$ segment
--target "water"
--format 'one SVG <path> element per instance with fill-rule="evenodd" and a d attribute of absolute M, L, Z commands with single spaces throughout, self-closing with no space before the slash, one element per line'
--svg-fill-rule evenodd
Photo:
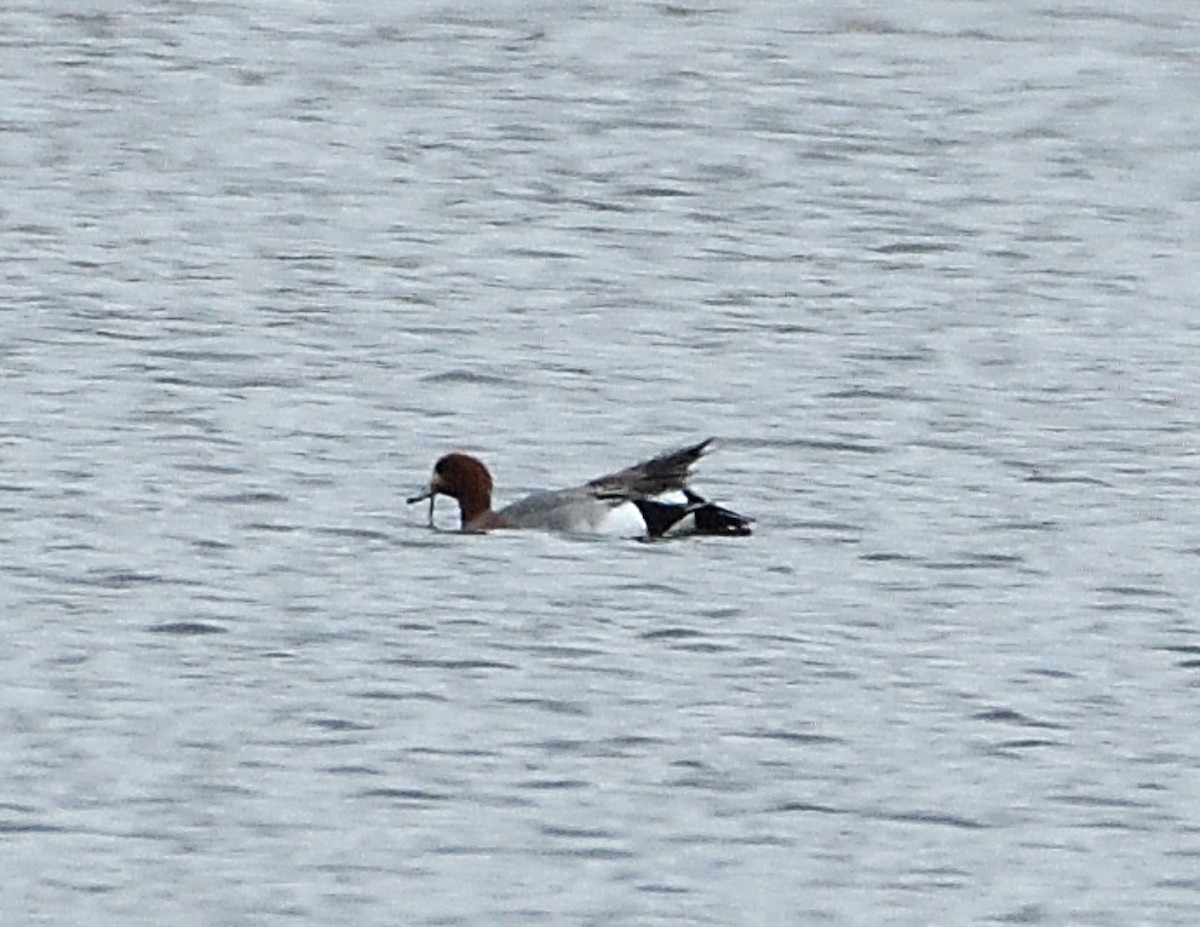
<path fill-rule="evenodd" d="M 1194 924 L 1200 914 L 1200 796 L 1197 425 L 1200 18 L 1189 3 L 1083 4 L 1042 4 L 304 4 L 10 4 L 0 11 L 0 312 L 0 595 L 5 621 L 0 653 L 0 922 L 16 924 Z M 760 520 L 753 540 L 655 544 L 514 534 L 478 538 L 431 531 L 403 504 L 444 450 L 464 446 L 493 466 L 501 498 L 581 480 L 711 433 L 723 448 L 701 464 L 697 488 Z"/>

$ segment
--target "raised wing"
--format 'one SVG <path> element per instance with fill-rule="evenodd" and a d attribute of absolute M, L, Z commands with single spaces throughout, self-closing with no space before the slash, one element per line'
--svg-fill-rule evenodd
<path fill-rule="evenodd" d="M 707 452 L 714 439 L 711 437 L 694 445 L 667 452 L 614 473 L 597 478 L 586 484 L 587 488 L 596 498 L 610 500 L 633 500 L 656 496 L 664 492 L 683 489 L 692 465 Z"/>

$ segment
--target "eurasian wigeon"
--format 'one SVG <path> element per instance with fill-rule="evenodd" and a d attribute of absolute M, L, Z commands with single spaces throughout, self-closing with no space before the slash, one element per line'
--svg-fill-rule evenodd
<path fill-rule="evenodd" d="M 713 437 L 699 443 L 661 455 L 573 488 L 538 492 L 497 511 L 491 509 L 493 480 L 486 466 L 475 457 L 456 451 L 440 458 L 424 491 L 406 501 L 411 504 L 430 499 L 429 519 L 432 526 L 434 501 L 439 493 L 458 500 L 462 531 L 479 532 L 504 528 L 525 528 L 568 532 L 636 534 L 650 539 L 690 534 L 741 536 L 751 534 L 751 519 L 705 500 L 685 485 L 692 465 L 709 450 Z M 677 502 L 660 498 L 664 493 L 681 493 Z"/>

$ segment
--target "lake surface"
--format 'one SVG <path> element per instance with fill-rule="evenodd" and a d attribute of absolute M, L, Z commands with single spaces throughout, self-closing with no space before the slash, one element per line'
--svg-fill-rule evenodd
<path fill-rule="evenodd" d="M 432 3 L 49 3 L 0 8 L 0 606 L 0 922 L 56 925 L 1179 924 L 1200 922 L 1200 384 L 1200 7 L 1190 3 Z M 490 463 L 503 502 L 532 489 L 572 484 L 712 433 L 721 447 L 698 467 L 696 488 L 759 520 L 754 538 L 652 544 L 516 533 L 464 538 L 445 499 L 434 532 L 404 503 L 445 450 L 467 448 Z"/>

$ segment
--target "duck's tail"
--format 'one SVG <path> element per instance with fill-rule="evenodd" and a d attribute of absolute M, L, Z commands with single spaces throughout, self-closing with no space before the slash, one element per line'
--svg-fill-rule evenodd
<path fill-rule="evenodd" d="M 683 489 L 686 501 L 682 503 L 671 503 L 650 499 L 640 499 L 634 500 L 647 526 L 647 537 L 651 539 L 675 537 L 687 535 L 744 536 L 752 534 L 752 519 L 706 500 L 689 489 Z"/>

